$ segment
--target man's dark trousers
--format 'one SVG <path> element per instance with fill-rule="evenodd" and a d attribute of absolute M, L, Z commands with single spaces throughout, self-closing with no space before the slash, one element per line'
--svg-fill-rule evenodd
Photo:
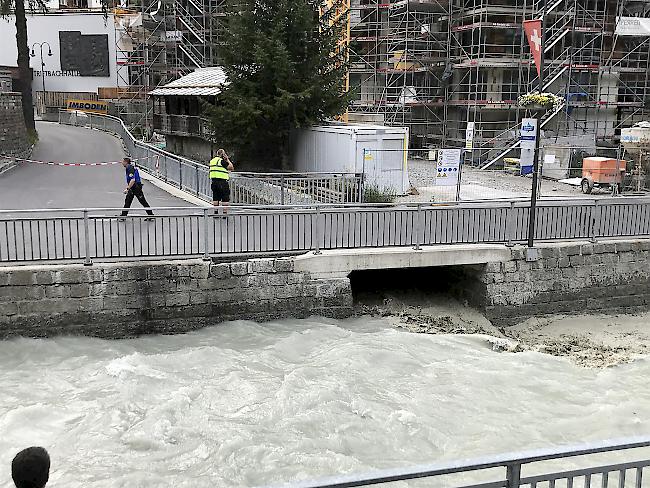
<path fill-rule="evenodd" d="M 124 206 L 123 208 L 128 209 L 131 205 L 134 197 L 138 199 L 142 206 L 146 208 L 150 207 L 145 197 L 141 187 L 136 184 L 131 188 L 130 188 L 126 195 Z M 120 216 L 125 216 L 129 213 L 127 210 L 123 210 Z M 151 210 L 147 210 L 147 215 L 154 215 Z"/>

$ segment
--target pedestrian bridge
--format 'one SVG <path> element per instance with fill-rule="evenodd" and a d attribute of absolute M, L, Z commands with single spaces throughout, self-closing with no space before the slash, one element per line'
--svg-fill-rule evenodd
<path fill-rule="evenodd" d="M 152 222 L 145 221 L 146 214 L 139 208 L 133 209 L 125 222 L 116 218 L 122 209 L 93 209 L 0 211 L 0 263 L 56 261 L 134 260 L 146 258 L 180 258 L 203 257 L 207 259 L 235 256 L 298 254 L 311 253 L 316 255 L 337 249 L 361 270 L 365 265 L 362 256 L 374 256 L 388 267 L 397 262 L 401 266 L 422 266 L 427 258 L 441 263 L 464 259 L 453 254 L 468 256 L 471 248 L 474 262 L 486 262 L 493 249 L 527 241 L 530 202 L 520 200 L 467 202 L 447 204 L 375 205 L 371 204 L 271 206 L 235 206 L 226 214 L 215 215 L 214 208 L 182 207 L 155 207 L 156 216 Z M 535 241 L 596 240 L 650 235 L 650 197 L 622 197 L 609 199 L 542 200 L 537 204 Z M 437 257 L 432 258 L 431 249 L 438 249 Z M 414 257 L 412 251 L 418 251 L 422 257 Z"/>
<path fill-rule="evenodd" d="M 113 117 L 89 115 L 83 125 L 120 137 L 130 156 L 139 161 L 139 166 L 156 176 L 168 187 L 202 205 L 190 207 L 181 199 L 169 200 L 157 205 L 154 195 L 155 219 L 148 223 L 141 208 L 133 208 L 125 222 L 116 219 L 122 208 L 83 208 L 27 210 L 0 210 L 0 264 L 13 263 L 74 261 L 89 264 L 97 260 L 137 260 L 151 258 L 189 258 L 220 259 L 238 256 L 296 254 L 310 254 L 309 267 L 331 274 L 352 270 L 467 264 L 495 261 L 509 246 L 527 241 L 531 213 L 529 201 L 521 199 L 409 204 L 362 204 L 363 180 L 359 175 L 314 175 L 292 177 L 288 175 L 241 175 L 232 182 L 238 201 L 275 202 L 281 205 L 234 205 L 227 214 L 214 215 L 215 210 L 201 201 L 209 199 L 209 179 L 204 165 L 167 153 L 135 139 L 120 120 Z M 594 198 L 540 199 L 534 214 L 536 241 L 596 240 L 650 235 L 650 197 L 628 196 L 604 199 Z M 122 174 L 118 171 L 111 186 L 120 189 Z M 61 123 L 77 123 L 64 111 Z M 106 154 L 114 154 L 116 149 L 109 147 Z M 121 200 L 121 194 L 110 198 Z"/>

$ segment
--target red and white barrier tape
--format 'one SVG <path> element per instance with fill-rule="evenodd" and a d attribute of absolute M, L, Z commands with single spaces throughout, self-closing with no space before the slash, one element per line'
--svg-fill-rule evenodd
<path fill-rule="evenodd" d="M 49 161 L 43 161 L 33 160 L 22 158 L 5 155 L 0 155 L 0 157 L 5 158 L 11 159 L 15 161 L 25 162 L 34 164 L 38 164 L 56 166 L 103 166 L 121 164 L 121 161 L 97 162 L 69 163 Z M 132 159 L 131 162 L 134 162 L 150 158 L 151 157 L 144 157 L 146 158 Z"/>

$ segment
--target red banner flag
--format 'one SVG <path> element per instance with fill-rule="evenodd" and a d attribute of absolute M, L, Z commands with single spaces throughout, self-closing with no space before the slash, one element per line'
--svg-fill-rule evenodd
<path fill-rule="evenodd" d="M 537 70 L 538 76 L 540 76 L 540 68 L 542 52 L 542 23 L 541 19 L 536 20 L 523 21 L 523 27 L 527 37 L 531 52 L 532 53 Z"/>

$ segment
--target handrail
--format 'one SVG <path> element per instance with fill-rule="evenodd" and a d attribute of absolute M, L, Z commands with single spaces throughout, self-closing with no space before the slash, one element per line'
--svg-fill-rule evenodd
<path fill-rule="evenodd" d="M 509 208 L 512 204 L 524 207 L 530 206 L 530 199 L 522 197 L 521 198 L 485 199 L 439 202 L 410 202 L 387 204 L 389 203 L 330 203 L 270 205 L 233 204 L 228 208 L 239 211 L 254 210 L 295 210 L 320 208 L 324 210 L 369 209 L 376 208 L 386 210 L 407 208 L 411 209 L 435 207 L 459 207 L 472 208 L 478 205 L 483 205 L 489 208 Z M 615 197 L 609 197 L 603 200 L 579 197 L 568 199 L 564 197 L 548 197 L 538 202 L 538 206 L 557 206 L 564 207 L 570 205 L 574 206 L 593 205 L 601 201 L 600 206 L 609 205 L 626 205 L 634 203 L 650 204 L 650 196 L 625 196 L 619 195 Z M 0 209 L 0 214 L 35 213 L 84 212 L 111 211 L 122 211 L 123 207 L 74 207 L 76 208 L 46 209 Z M 165 206 L 163 207 L 150 207 L 151 210 L 172 211 L 202 211 L 203 207 L 189 206 Z M 130 212 L 145 211 L 139 207 L 132 207 Z"/>
<path fill-rule="evenodd" d="M 231 183 L 231 198 L 234 203 L 285 203 L 362 202 L 364 193 L 364 177 L 359 173 L 319 173 L 267 173 L 233 172 Z M 80 124 L 108 131 L 122 138 L 128 153 L 133 157 L 146 156 L 140 166 L 159 178 L 182 190 L 207 201 L 211 200 L 211 192 L 207 164 L 197 162 L 181 156 L 173 154 L 145 142 L 135 139 L 121 119 L 115 117 L 95 114 L 86 114 Z M 71 121 L 71 114 L 65 110 L 59 110 L 59 122 L 64 123 Z"/>
<path fill-rule="evenodd" d="M 0 263 L 74 260 L 83 259 L 88 266 L 95 259 L 138 259 L 148 256 L 207 257 L 222 254 L 247 254 L 255 252 L 304 252 L 336 249 L 413 246 L 416 252 L 424 246 L 460 244 L 502 244 L 508 246 L 525 240 L 531 204 L 526 200 L 485 200 L 472 202 L 381 204 L 309 204 L 302 202 L 291 205 L 235 205 L 227 209 L 204 207 L 153 207 L 154 216 L 147 216 L 142 208 L 131 209 L 127 217 L 120 216 L 122 208 L 24 210 L 0 210 Z M 536 232 L 537 241 L 578 241 L 595 243 L 599 240 L 650 236 L 650 221 L 642 217 L 650 211 L 650 197 L 623 197 L 614 199 L 547 200 L 538 202 L 535 217 L 540 223 Z"/>
<path fill-rule="evenodd" d="M 632 449 L 650 446 L 650 436 L 640 436 L 624 439 L 610 440 L 584 444 L 568 447 L 546 448 L 518 453 L 510 453 L 465 460 L 437 463 L 406 468 L 398 468 L 375 471 L 368 474 L 335 476 L 313 481 L 307 481 L 277 485 L 277 488 L 341 488 L 370 485 L 405 480 L 437 476 L 463 472 L 476 471 L 498 467 L 519 466 L 536 462 L 609 452 Z M 518 487 L 521 483 L 507 484 L 512 488 Z M 501 486 L 507 485 L 505 480 Z"/>

